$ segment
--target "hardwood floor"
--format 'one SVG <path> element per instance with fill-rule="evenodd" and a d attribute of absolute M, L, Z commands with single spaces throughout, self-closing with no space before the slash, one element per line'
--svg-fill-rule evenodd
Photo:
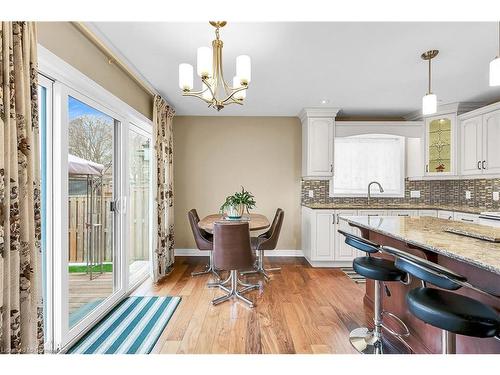
<path fill-rule="evenodd" d="M 156 286 L 149 280 L 135 291 L 133 295 L 180 295 L 182 300 L 155 347 L 152 353 L 274 353 L 355 353 L 348 340 L 348 334 L 351 329 L 372 322 L 372 312 L 363 305 L 364 285 L 355 284 L 338 269 L 327 269 L 311 268 L 303 258 L 266 258 L 266 264 L 274 267 L 281 266 L 283 271 L 274 273 L 270 282 L 264 283 L 259 276 L 249 276 L 247 280 L 261 283 L 261 289 L 245 294 L 257 304 L 253 309 L 236 300 L 213 306 L 210 301 L 224 292 L 215 288 L 207 288 L 206 283 L 211 279 L 208 275 L 193 277 L 189 274 L 194 270 L 201 270 L 207 261 L 205 257 L 178 257 L 172 274 Z"/>

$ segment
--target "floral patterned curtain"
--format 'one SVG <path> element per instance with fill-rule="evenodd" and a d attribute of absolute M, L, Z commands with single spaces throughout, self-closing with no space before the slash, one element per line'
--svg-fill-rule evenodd
<path fill-rule="evenodd" d="M 41 258 L 40 241 L 41 235 L 39 153 L 37 87 L 37 45 L 35 24 L 31 22 L 0 22 L 0 231 L 0 353 L 43 353 L 43 326 L 41 292 Z"/>
<path fill-rule="evenodd" d="M 174 261 L 174 223 L 173 212 L 174 208 L 173 185 L 173 131 L 172 124 L 175 111 L 164 99 L 157 95 L 154 99 L 153 122 L 154 126 L 156 165 L 157 188 L 155 200 L 157 207 L 157 243 L 153 259 L 154 279 L 155 282 L 169 273 Z"/>

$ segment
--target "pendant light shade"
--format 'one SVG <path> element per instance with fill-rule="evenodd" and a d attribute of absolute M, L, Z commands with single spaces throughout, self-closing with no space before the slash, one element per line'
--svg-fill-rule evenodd
<path fill-rule="evenodd" d="M 431 60 L 436 57 L 439 52 L 438 50 L 429 50 L 422 54 L 421 57 L 423 60 L 428 61 L 428 90 L 427 94 L 423 97 L 422 102 L 422 115 L 429 115 L 433 114 L 437 112 L 437 96 L 431 92 Z"/>
<path fill-rule="evenodd" d="M 500 86 L 500 21 L 498 24 L 498 53 L 495 59 L 490 62 L 489 69 L 489 85 L 492 86 Z"/>
<path fill-rule="evenodd" d="M 426 94 L 422 99 L 422 114 L 424 115 L 428 115 L 433 114 L 437 112 L 437 96 L 434 94 Z"/>
<path fill-rule="evenodd" d="M 189 64 L 184 63 L 180 63 L 182 64 L 179 64 L 179 87 L 184 91 L 188 91 L 193 89 L 193 66 Z"/>

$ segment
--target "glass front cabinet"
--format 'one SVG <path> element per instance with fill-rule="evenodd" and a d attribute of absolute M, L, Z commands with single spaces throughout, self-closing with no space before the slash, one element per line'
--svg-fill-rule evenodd
<path fill-rule="evenodd" d="M 455 160 L 456 148 L 456 113 L 448 114 L 425 118 L 425 136 L 424 149 L 425 159 L 424 172 L 426 176 L 452 175 L 456 174 L 456 164 Z"/>

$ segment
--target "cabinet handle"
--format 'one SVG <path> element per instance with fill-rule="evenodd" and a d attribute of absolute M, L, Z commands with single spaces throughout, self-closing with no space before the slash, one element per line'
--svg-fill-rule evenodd
<path fill-rule="evenodd" d="M 481 161 L 478 161 L 477 163 L 477 167 L 480 171 L 481 167 Z"/>
<path fill-rule="evenodd" d="M 462 221 L 470 222 L 474 222 L 474 220 L 472 219 L 461 218 Z"/>
<path fill-rule="evenodd" d="M 375 216 L 380 216 L 377 214 L 369 214 L 366 216 L 370 217 Z"/>
<path fill-rule="evenodd" d="M 429 172 L 429 167 L 427 163 L 426 167 L 425 172 Z"/>
<path fill-rule="evenodd" d="M 333 173 L 333 163 L 331 163 L 330 166 L 330 172 Z"/>
<path fill-rule="evenodd" d="M 398 214 L 398 216 L 402 216 L 407 217 L 410 215 L 408 214 Z"/>
<path fill-rule="evenodd" d="M 483 160 L 482 163 L 482 169 L 486 169 L 486 160 Z"/>

